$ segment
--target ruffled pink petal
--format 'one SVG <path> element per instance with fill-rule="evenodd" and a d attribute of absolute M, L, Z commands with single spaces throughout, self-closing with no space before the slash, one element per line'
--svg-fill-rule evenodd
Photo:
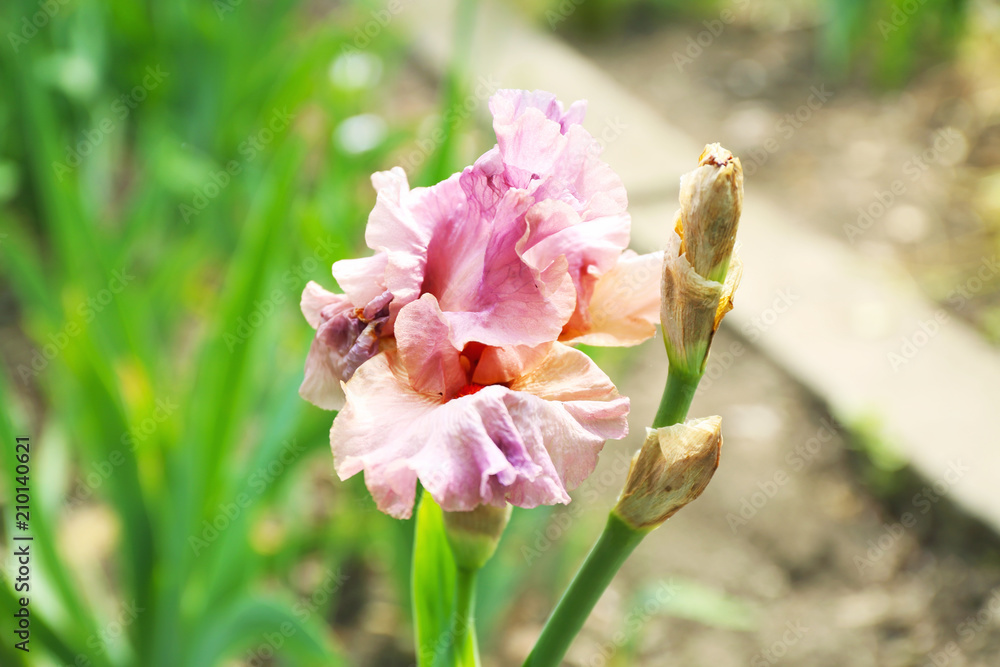
<path fill-rule="evenodd" d="M 553 95 L 541 92 L 501 91 L 491 101 L 499 144 L 472 167 L 431 188 L 410 189 L 400 168 L 372 176 L 379 195 L 366 231 L 366 240 L 377 254 L 362 260 L 345 260 L 334 265 L 334 274 L 355 304 L 367 303 L 387 289 L 394 297 L 385 331 L 391 335 L 398 310 L 427 292 L 436 296 L 451 325 L 456 347 L 473 341 L 492 346 L 535 346 L 555 339 L 568 323 L 575 330 L 586 329 L 590 296 L 601 274 L 611 269 L 628 240 L 629 226 L 624 188 L 614 172 L 597 158 L 600 147 L 581 125 L 585 105 L 576 103 L 566 112 Z"/>
<path fill-rule="evenodd" d="M 457 183 L 462 193 L 450 210 L 440 218 L 428 246 L 426 270 L 422 285 L 423 291 L 434 294 L 445 311 L 457 311 L 475 309 L 484 272 L 489 269 L 486 254 L 491 242 L 497 242 L 497 237 L 508 238 L 512 227 L 517 234 L 516 222 L 531 204 L 531 200 L 518 193 L 493 193 L 481 178 L 479 188 L 497 196 L 489 202 L 490 209 L 484 209 L 480 201 L 468 196 L 469 174 L 463 172 L 458 178 Z M 503 214 L 497 212 L 501 198 Z"/>
<path fill-rule="evenodd" d="M 566 135 L 566 142 L 561 155 L 554 161 L 553 168 L 535 186 L 532 193 L 538 198 L 559 197 L 573 204 L 574 208 L 580 212 L 582 218 L 587 220 L 610 216 L 623 215 L 627 218 L 627 194 L 621 179 L 613 169 L 599 158 L 602 149 L 600 143 L 580 125 L 570 127 Z"/>
<path fill-rule="evenodd" d="M 338 411 L 345 404 L 341 383 L 349 379 L 360 365 L 376 354 L 381 346 L 382 331 L 388 318 L 388 306 L 393 297 L 387 291 L 360 309 L 355 308 L 348 296 L 330 293 L 311 281 L 304 290 L 301 303 L 302 310 L 307 320 L 316 327 L 316 334 L 306 360 L 304 378 L 299 390 L 301 396 L 321 408 Z"/>
<path fill-rule="evenodd" d="M 433 236 L 454 216 L 465 208 L 465 200 L 457 175 L 430 188 L 409 189 L 405 173 L 399 167 L 374 174 L 371 179 L 378 194 L 366 228 L 366 242 L 376 253 L 371 257 L 353 260 L 342 260 L 334 264 L 334 275 L 345 292 L 358 304 L 367 303 L 386 289 L 393 294 L 390 322 L 403 306 L 419 297 L 424 280 L 428 257 L 428 247 Z"/>
<path fill-rule="evenodd" d="M 600 276 L 611 269 L 628 243 L 630 226 L 625 188 L 617 174 L 598 158 L 602 147 L 581 125 L 583 106 L 576 107 L 576 113 L 563 115 L 562 108 L 551 94 L 520 91 L 501 91 L 491 107 L 498 141 L 495 155 L 488 153 L 473 168 L 481 173 L 491 186 L 474 192 L 484 201 L 488 201 L 490 193 L 503 187 L 524 189 L 536 202 L 527 214 L 530 236 L 523 244 L 525 261 L 534 266 L 543 266 L 559 255 L 565 255 L 577 294 L 577 304 L 569 326 L 574 329 L 587 329 L 590 296 Z M 472 194 L 470 187 L 463 181 L 467 194 Z"/>
<path fill-rule="evenodd" d="M 405 306 L 398 314 L 395 326 L 399 358 L 409 378 L 410 383 L 418 392 L 450 399 L 467 384 L 467 374 L 459 359 L 459 350 L 452 341 L 451 328 L 435 297 L 426 293 L 419 299 Z"/>
<path fill-rule="evenodd" d="M 386 287 L 395 295 L 394 312 L 419 297 L 422 292 L 427 290 L 423 288 L 430 259 L 430 245 L 432 240 L 453 217 L 461 215 L 466 206 L 458 174 L 429 188 L 417 188 L 407 194 L 405 204 L 409 219 L 404 216 L 406 233 L 393 235 L 388 233 L 388 227 L 378 234 L 374 233 L 366 236 L 371 247 L 385 248 L 389 255 L 388 265 L 386 269 Z M 373 226 L 370 219 L 369 230 Z"/>
<path fill-rule="evenodd" d="M 545 200 L 532 207 L 526 217 L 530 232 L 524 244 L 523 258 L 532 266 L 547 265 L 561 255 L 566 257 L 570 275 L 573 279 L 577 297 L 573 319 L 579 322 L 585 320 L 592 292 L 600 275 L 612 269 L 629 239 L 629 221 L 621 217 L 609 219 L 582 221 L 577 213 L 566 203 L 556 200 Z"/>
<path fill-rule="evenodd" d="M 501 506 L 507 501 L 524 507 L 569 502 L 567 491 L 592 472 L 599 451 L 608 437 L 622 437 L 627 431 L 628 400 L 618 396 L 610 382 L 583 354 L 556 343 L 558 349 L 527 375 L 519 390 L 496 385 L 447 401 L 415 391 L 393 352 L 384 352 L 360 367 L 346 387 L 347 405 L 334 423 L 331 438 L 337 472 L 343 480 L 363 470 L 368 487 L 381 510 L 398 517 L 410 517 L 418 478 L 445 511 L 467 511 L 482 503 Z M 576 373 L 576 378 L 560 376 L 567 372 Z"/>
<path fill-rule="evenodd" d="M 547 343 L 539 346 L 524 346 L 486 347 L 482 352 L 473 374 L 472 382 L 479 385 L 506 384 L 521 376 L 530 368 L 536 367 L 548 355 L 551 345 Z"/>
<path fill-rule="evenodd" d="M 565 151 L 568 139 L 564 136 L 560 123 L 551 120 L 541 111 L 530 106 L 516 111 L 502 102 L 495 105 L 494 126 L 499 150 L 512 186 L 525 188 L 530 180 L 553 172 L 557 161 Z"/>
<path fill-rule="evenodd" d="M 524 215 L 534 201 L 520 190 L 508 189 L 494 201 L 487 201 L 476 195 L 493 192 L 484 175 L 470 168 L 461 175 L 461 185 L 469 195 L 465 209 L 458 209 L 439 227 L 430 243 L 423 290 L 436 296 L 452 328 L 454 344 L 459 348 L 472 341 L 494 346 L 513 345 L 535 345 L 555 339 L 575 308 L 575 291 L 565 258 L 557 257 L 530 264 L 520 255 L 521 242 L 528 230 Z"/>
<path fill-rule="evenodd" d="M 565 342 L 602 346 L 625 346 L 636 345 L 653 336 L 660 317 L 660 282 L 662 273 L 663 253 L 657 252 L 639 255 L 630 250 L 626 250 L 611 271 L 602 275 L 595 285 L 585 320 L 572 320 L 559 339 Z"/>
<path fill-rule="evenodd" d="M 385 281 L 385 274 L 389 255 L 385 253 L 379 253 L 372 256 L 361 258 L 339 260 L 332 265 L 332 272 L 340 287 L 354 304 L 366 304 L 379 296 L 386 290 Z"/>
<path fill-rule="evenodd" d="M 519 115 L 529 108 L 533 108 L 542 112 L 546 118 L 559 123 L 564 132 L 569 126 L 582 123 L 585 115 L 586 104 L 583 100 L 572 103 L 568 111 L 564 111 L 562 104 L 554 94 L 542 90 L 529 91 L 514 89 L 499 89 L 490 99 L 489 107 L 494 117 L 500 117 L 507 121 Z"/>
<path fill-rule="evenodd" d="M 570 271 L 575 274 L 589 266 L 594 266 L 602 273 L 611 269 L 624 248 L 628 245 L 629 229 L 628 221 L 619 219 L 613 224 L 592 220 L 584 221 L 570 205 L 555 199 L 547 199 L 532 206 L 525 215 L 530 232 L 524 242 L 524 259 L 533 266 L 546 266 L 560 255 L 566 255 L 569 260 Z"/>
<path fill-rule="evenodd" d="M 549 457 L 568 490 L 575 488 L 593 472 L 600 450 L 607 439 L 619 439 L 628 434 L 629 399 L 620 396 L 610 379 L 586 354 L 560 343 L 551 345 L 550 352 L 539 365 L 510 384 L 509 389 L 519 395 L 527 395 L 550 406 L 559 406 L 561 411 L 548 410 L 533 423 L 541 430 L 541 437 L 548 445 L 547 450 Z"/>
<path fill-rule="evenodd" d="M 620 179 L 610 166 L 598 159 L 603 147 L 582 125 L 586 104 L 577 101 L 564 115 L 561 106 L 550 93 L 504 90 L 497 93 L 491 100 L 499 157 L 489 159 L 489 164 L 502 163 L 507 184 L 511 187 L 526 188 L 538 201 L 554 198 L 570 203 L 585 221 L 612 216 L 623 216 L 628 225 L 626 190 Z"/>
<path fill-rule="evenodd" d="M 341 388 L 341 380 L 344 374 L 345 360 L 342 354 L 328 345 L 326 333 L 321 333 L 324 323 L 351 312 L 355 309 L 347 296 L 330 293 L 314 282 L 309 282 L 303 292 L 301 303 L 302 311 L 310 325 L 317 329 L 317 334 L 312 343 L 306 360 L 304 379 L 299 389 L 299 393 L 303 398 L 324 409 L 339 410 L 344 405 L 344 394 Z"/>
<path fill-rule="evenodd" d="M 304 289 L 300 302 L 300 308 L 306 320 L 314 329 L 318 328 L 321 322 L 320 312 L 323 308 L 336 304 L 341 305 L 337 310 L 342 310 L 350 306 L 350 301 L 345 295 L 333 293 L 326 290 L 314 281 L 309 281 Z"/>
<path fill-rule="evenodd" d="M 345 388 L 348 398 L 347 406 L 335 420 L 331 435 L 336 470 L 342 480 L 364 470 L 366 484 L 380 509 L 393 516 L 404 518 L 411 515 L 417 478 L 447 511 L 470 510 L 482 503 L 502 505 L 504 501 L 503 486 L 513 483 L 520 473 L 536 481 L 544 470 L 518 449 L 519 437 L 500 397 L 509 390 L 502 387 L 489 387 L 475 394 L 448 401 L 417 392 L 409 384 L 404 371 L 390 353 L 383 353 L 362 366 Z M 513 462 L 509 461 L 497 442 L 506 444 L 512 452 Z M 543 484 L 551 494 L 558 495 L 558 483 Z"/>
<path fill-rule="evenodd" d="M 341 378 L 343 374 L 343 358 L 333 352 L 318 339 L 314 339 L 309 351 L 306 362 L 304 379 L 300 386 L 299 391 L 300 396 L 318 407 L 328 410 L 339 410 L 343 408 L 345 400 L 345 396 L 341 386 Z"/>

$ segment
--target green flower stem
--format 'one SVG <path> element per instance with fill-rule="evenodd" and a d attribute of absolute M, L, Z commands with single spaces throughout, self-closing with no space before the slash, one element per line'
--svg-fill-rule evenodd
<path fill-rule="evenodd" d="M 634 530 L 612 511 L 602 533 L 547 622 L 534 648 L 524 664 L 524 667 L 557 667 L 597 602 L 621 566 L 649 531 Z"/>
<path fill-rule="evenodd" d="M 451 641 L 448 662 L 449 667 L 456 666 L 471 667 L 463 656 L 466 652 L 466 644 L 470 636 L 475 645 L 474 615 L 475 589 L 478 570 L 457 567 L 456 572 L 456 600 L 451 625 L 450 637 Z M 474 664 L 479 665 L 478 655 L 474 656 Z M 474 650 L 475 655 L 479 652 Z"/>
<path fill-rule="evenodd" d="M 627 558 L 650 531 L 633 529 L 612 510 L 602 533 L 547 622 L 524 667 L 557 667 L 597 602 Z M 691 375 L 670 370 L 659 408 L 653 423 L 654 429 L 684 422 L 702 374 Z"/>
<path fill-rule="evenodd" d="M 680 423 L 684 421 L 703 373 L 691 375 L 676 371 L 672 368 L 668 373 L 668 377 L 659 408 L 652 424 L 653 429 L 660 428 Z"/>

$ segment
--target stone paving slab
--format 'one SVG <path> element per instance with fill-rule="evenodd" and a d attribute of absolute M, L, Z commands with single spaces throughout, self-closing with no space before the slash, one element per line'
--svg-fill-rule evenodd
<path fill-rule="evenodd" d="M 726 321 L 819 396 L 843 423 L 869 423 L 931 482 L 946 486 L 954 499 L 999 531 L 1000 527 L 1000 354 L 963 322 L 924 300 L 904 271 L 882 259 L 866 258 L 839 242 L 812 231 L 779 203 L 754 193 L 750 179 L 740 235 L 745 271 L 735 308 Z M 530 28 L 508 13 L 488 3 L 479 15 L 470 70 L 501 86 L 550 90 L 566 101 L 584 98 L 589 102 L 587 128 L 605 143 L 604 158 L 620 173 L 631 196 L 634 246 L 641 250 L 659 247 L 675 213 L 679 176 L 693 167 L 703 145 L 713 137 L 692 138 L 670 125 L 665 117 L 669 110 L 654 110 L 628 92 L 578 52 L 548 34 Z M 439 69 L 447 61 L 451 29 L 450 2 L 403 13 L 414 37 L 416 54 Z M 983 259 L 984 271 L 1000 271 L 993 256 Z"/>

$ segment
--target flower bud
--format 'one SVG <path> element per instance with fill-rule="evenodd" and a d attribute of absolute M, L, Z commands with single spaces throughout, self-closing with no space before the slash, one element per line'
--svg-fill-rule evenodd
<path fill-rule="evenodd" d="M 734 253 L 735 235 L 742 207 L 743 177 L 739 160 L 718 144 L 710 144 L 702 154 L 698 168 L 682 177 L 680 200 L 681 207 L 676 216 L 674 233 L 670 235 L 664 257 L 661 291 L 661 322 L 666 346 L 672 369 L 690 375 L 701 375 L 712 339 L 723 317 L 732 307 L 733 295 L 742 274 L 742 265 Z"/>
<path fill-rule="evenodd" d="M 480 505 L 470 512 L 444 512 L 444 519 L 448 541 L 458 567 L 470 570 L 478 570 L 492 557 L 511 515 L 511 505 L 500 508 L 489 505 Z"/>
<path fill-rule="evenodd" d="M 658 429 L 648 429 L 646 441 L 632 460 L 626 484 L 614 509 L 615 513 L 635 530 L 652 530 L 664 522 L 680 509 L 698 497 L 705 489 L 718 466 L 721 446 L 721 417 L 713 416 L 689 421 Z"/>
<path fill-rule="evenodd" d="M 699 159 L 699 166 L 681 178 L 680 201 L 681 207 L 675 223 L 676 232 L 681 239 L 681 251 L 698 274 L 711 281 L 724 282 L 732 254 L 743 201 L 743 174 L 740 161 L 718 143 L 706 145 Z"/>

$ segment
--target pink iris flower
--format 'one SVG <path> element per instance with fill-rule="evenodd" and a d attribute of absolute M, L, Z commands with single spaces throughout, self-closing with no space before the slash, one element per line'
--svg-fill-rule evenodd
<path fill-rule="evenodd" d="M 532 506 L 569 502 L 568 492 L 592 472 L 604 441 L 626 435 L 628 403 L 599 368 L 568 344 L 633 345 L 653 335 L 659 316 L 659 276 L 662 253 L 639 255 L 627 250 L 630 223 L 622 180 L 599 158 L 600 145 L 581 125 L 585 106 L 579 101 L 566 110 L 550 93 L 504 90 L 490 100 L 498 144 L 463 171 L 434 186 L 411 189 L 401 168 L 372 176 L 378 195 L 365 234 L 373 256 L 336 262 L 332 271 L 345 294 L 333 294 L 310 282 L 303 293 L 302 310 L 316 332 L 300 394 L 320 407 L 340 410 L 331 433 L 336 470 L 343 480 L 361 471 L 380 509 L 396 517 L 411 515 L 417 479 L 446 511 L 467 511 L 480 504 Z"/>

